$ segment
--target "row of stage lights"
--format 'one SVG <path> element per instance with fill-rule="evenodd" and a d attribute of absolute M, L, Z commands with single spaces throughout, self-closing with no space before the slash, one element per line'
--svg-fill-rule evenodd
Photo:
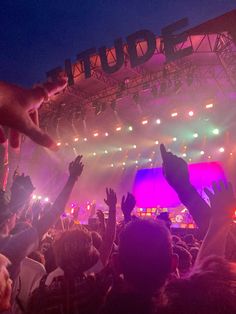
<path fill-rule="evenodd" d="M 34 194 L 32 197 L 32 200 L 37 201 L 45 202 L 45 203 L 49 202 L 49 198 L 47 197 L 42 197 L 44 196 Z"/>
<path fill-rule="evenodd" d="M 149 123 L 148 119 L 143 119 L 141 122 L 142 125 L 146 125 Z M 178 116 L 178 112 L 172 112 L 171 114 L 171 118 L 174 118 Z M 209 103 L 211 104 L 208 104 L 204 107 L 207 109 L 213 108 L 213 103 Z M 96 131 L 96 132 L 92 133 L 94 138 L 99 137 L 100 133 Z M 162 121 L 159 118 L 155 120 L 156 125 L 160 125 Z M 188 116 L 191 117 L 195 116 L 194 115 L 194 113 L 192 110 L 188 112 Z M 117 132 L 122 131 L 122 127 L 121 126 L 117 126 L 115 130 Z M 74 142 L 78 142 L 80 140 L 79 137 L 75 136 L 73 140 Z M 216 130 L 213 130 L 213 134 L 219 134 L 219 130 L 218 129 L 214 129 Z M 133 126 L 128 126 L 128 131 L 133 131 Z M 57 142 L 57 146 L 61 146 L 63 142 L 59 141 Z M 88 139 L 89 138 L 85 137 L 82 140 L 87 143 Z M 108 137 L 110 133 L 106 132 L 104 134 L 105 137 Z M 67 142 L 66 141 L 65 146 L 67 146 L 70 144 Z M 193 134 L 196 135 L 193 137 L 198 137 L 198 135 L 197 133 Z"/>

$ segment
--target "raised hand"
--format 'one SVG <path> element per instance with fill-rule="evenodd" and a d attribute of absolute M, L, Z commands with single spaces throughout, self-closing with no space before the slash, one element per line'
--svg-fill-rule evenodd
<path fill-rule="evenodd" d="M 222 223 L 227 221 L 232 222 L 233 217 L 236 209 L 236 199 L 233 190 L 232 185 L 230 182 L 226 182 L 220 181 L 219 183 L 213 182 L 212 187 L 213 192 L 206 188 L 204 190 L 209 199 L 211 207 L 211 220 L 222 222 Z"/>
<path fill-rule="evenodd" d="M 115 208 L 117 203 L 117 199 L 116 194 L 113 189 L 109 188 L 111 189 L 106 188 L 106 194 L 107 198 L 103 200 L 105 201 L 104 202 L 108 205 L 109 209 L 111 209 Z"/>
<path fill-rule="evenodd" d="M 35 189 L 33 185 L 30 177 L 23 174 L 21 175 L 19 175 L 15 176 L 13 183 L 11 187 L 11 194 L 10 205 L 16 207 L 20 206 L 20 207 L 27 201 L 34 190 Z"/>
<path fill-rule="evenodd" d="M 124 196 L 122 197 L 121 208 L 122 211 L 124 216 L 125 220 L 130 220 L 130 218 L 131 214 L 135 207 L 136 203 L 135 197 L 130 193 L 129 194 L 128 192 L 126 197 Z"/>
<path fill-rule="evenodd" d="M 81 161 L 81 160 L 83 156 L 81 155 L 80 155 L 76 157 L 76 159 L 69 164 L 69 170 L 70 178 L 74 180 L 77 180 L 78 178 L 82 173 L 84 166 L 82 162 Z"/>
<path fill-rule="evenodd" d="M 162 166 L 163 168 L 163 173 L 166 179 L 171 186 L 176 190 L 178 190 L 187 186 L 190 184 L 188 166 L 186 162 L 181 158 L 178 157 L 170 152 L 167 152 L 165 146 L 161 143 L 160 148 L 161 155 L 163 162 Z"/>
<path fill-rule="evenodd" d="M 27 89 L 11 84 L 0 82 L 0 125 L 5 126 L 10 128 L 9 136 L 9 140 L 12 147 L 17 148 L 20 143 L 20 132 L 26 135 L 38 144 L 46 147 L 52 149 L 56 148 L 56 144 L 49 135 L 45 133 L 39 128 L 38 117 L 38 109 L 43 102 L 47 100 L 51 96 L 65 88 L 67 84 L 67 78 L 62 78 L 55 82 L 48 82 L 39 87 L 39 86 L 31 89 Z M 6 137 L 2 128 L 0 126 L 0 143 L 6 142 Z"/>

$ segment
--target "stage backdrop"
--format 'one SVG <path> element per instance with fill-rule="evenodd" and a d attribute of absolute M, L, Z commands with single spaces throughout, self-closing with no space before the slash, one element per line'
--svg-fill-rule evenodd
<path fill-rule="evenodd" d="M 167 182 L 162 172 L 162 168 L 154 168 L 152 169 L 142 169 L 138 171 L 135 177 L 133 189 L 134 194 L 137 202 L 137 206 L 145 208 L 152 207 L 163 207 L 167 208 L 179 206 L 181 203 L 176 193 L 173 189 Z M 216 162 L 208 162 L 206 163 L 197 163 L 189 165 L 190 179 L 193 185 L 198 189 L 199 193 L 205 197 L 205 194 L 203 190 L 206 187 L 211 187 L 212 182 L 226 179 L 223 169 L 220 163 Z"/>

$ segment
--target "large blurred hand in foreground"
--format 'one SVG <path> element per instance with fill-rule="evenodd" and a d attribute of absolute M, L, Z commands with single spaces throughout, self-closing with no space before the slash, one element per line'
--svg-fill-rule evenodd
<path fill-rule="evenodd" d="M 39 128 L 38 119 L 38 109 L 43 102 L 47 100 L 51 96 L 65 88 L 67 84 L 67 78 L 61 78 L 56 82 L 47 82 L 41 86 L 30 89 L 26 89 L 15 85 L 6 83 L 1 81 L 0 84 L 0 125 L 10 127 L 9 140 L 12 147 L 17 148 L 20 143 L 20 132 L 26 135 L 38 144 L 46 147 L 52 149 L 56 148 L 56 144 L 49 135 L 45 133 Z M 6 136 L 0 126 L 0 143 L 4 143 L 6 140 Z"/>
<path fill-rule="evenodd" d="M 190 185 L 188 166 L 186 162 L 181 158 L 178 157 L 170 152 L 167 152 L 165 146 L 161 143 L 160 148 L 161 155 L 163 162 L 163 173 L 168 183 L 177 191 L 180 189 L 184 189 L 185 187 Z"/>

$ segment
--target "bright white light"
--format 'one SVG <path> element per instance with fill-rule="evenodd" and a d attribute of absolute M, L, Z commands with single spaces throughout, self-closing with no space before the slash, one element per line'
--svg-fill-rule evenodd
<path fill-rule="evenodd" d="M 40 196 L 38 196 L 37 199 L 40 200 L 43 198 Z"/>
<path fill-rule="evenodd" d="M 204 151 L 200 151 L 200 154 L 203 155 L 206 153 Z"/>
<path fill-rule="evenodd" d="M 99 135 L 96 131 L 93 135 L 95 137 L 97 137 Z"/>
<path fill-rule="evenodd" d="M 151 158 L 147 159 L 150 161 L 148 162 L 152 162 L 152 159 Z"/>
<path fill-rule="evenodd" d="M 192 117 L 194 114 L 194 112 L 193 111 L 189 111 L 188 115 Z"/>
<path fill-rule="evenodd" d="M 121 127 L 117 127 L 116 130 L 117 131 L 121 131 Z"/>
<path fill-rule="evenodd" d="M 178 140 L 177 139 L 175 136 L 173 139 L 174 142 Z"/>
<path fill-rule="evenodd" d="M 57 142 L 57 146 L 61 146 L 61 142 Z"/>
<path fill-rule="evenodd" d="M 136 160 L 135 163 L 138 164 L 138 160 Z"/>
<path fill-rule="evenodd" d="M 109 135 L 107 131 L 105 134 L 106 137 Z"/>
<path fill-rule="evenodd" d="M 47 197 L 43 200 L 46 202 L 50 201 L 49 200 L 49 198 Z"/>
<path fill-rule="evenodd" d="M 148 120 L 143 120 L 142 123 L 144 125 L 148 123 Z"/>
<path fill-rule="evenodd" d="M 120 151 L 122 151 L 122 148 L 120 147 L 117 149 Z"/>
<path fill-rule="evenodd" d="M 183 152 L 182 157 L 186 157 L 187 156 L 185 152 L 184 154 Z"/>
<path fill-rule="evenodd" d="M 106 154 L 108 154 L 108 151 L 106 150 L 103 152 Z"/>
<path fill-rule="evenodd" d="M 215 129 L 211 132 L 216 135 L 220 134 L 219 133 L 219 129 L 215 128 L 217 129 Z"/>
<path fill-rule="evenodd" d="M 158 118 L 156 121 L 157 124 L 160 124 L 161 122 L 160 118 L 159 120 Z"/>
<path fill-rule="evenodd" d="M 135 149 L 138 147 L 134 144 L 133 147 Z"/>
<path fill-rule="evenodd" d="M 124 162 L 121 164 L 124 166 L 127 164 Z"/>
<path fill-rule="evenodd" d="M 85 143 L 87 140 L 87 138 L 84 138 Z"/>
<path fill-rule="evenodd" d="M 129 131 L 132 131 L 133 129 L 132 125 L 131 127 L 130 125 L 128 128 Z"/>
<path fill-rule="evenodd" d="M 37 197 L 36 195 L 33 195 L 32 198 L 33 199 L 35 200 Z"/>
<path fill-rule="evenodd" d="M 80 139 L 77 137 L 76 137 L 74 138 L 74 142 L 76 142 Z"/>
<path fill-rule="evenodd" d="M 93 152 L 93 156 L 96 156 L 96 152 Z"/>
<path fill-rule="evenodd" d="M 158 145 L 159 143 L 158 139 L 157 141 L 156 139 L 155 144 Z"/>
<path fill-rule="evenodd" d="M 112 167 L 114 167 L 114 164 L 109 165 Z"/>
<path fill-rule="evenodd" d="M 194 138 L 198 138 L 198 133 L 194 133 L 193 136 Z"/>
<path fill-rule="evenodd" d="M 179 115 L 177 114 L 179 113 L 175 112 L 171 114 L 171 117 L 175 117 Z"/>
<path fill-rule="evenodd" d="M 222 146 L 220 149 L 219 147 L 219 152 L 223 153 L 225 150 Z"/>
<path fill-rule="evenodd" d="M 213 108 L 213 104 L 211 103 L 206 105 L 206 109 Z"/>

